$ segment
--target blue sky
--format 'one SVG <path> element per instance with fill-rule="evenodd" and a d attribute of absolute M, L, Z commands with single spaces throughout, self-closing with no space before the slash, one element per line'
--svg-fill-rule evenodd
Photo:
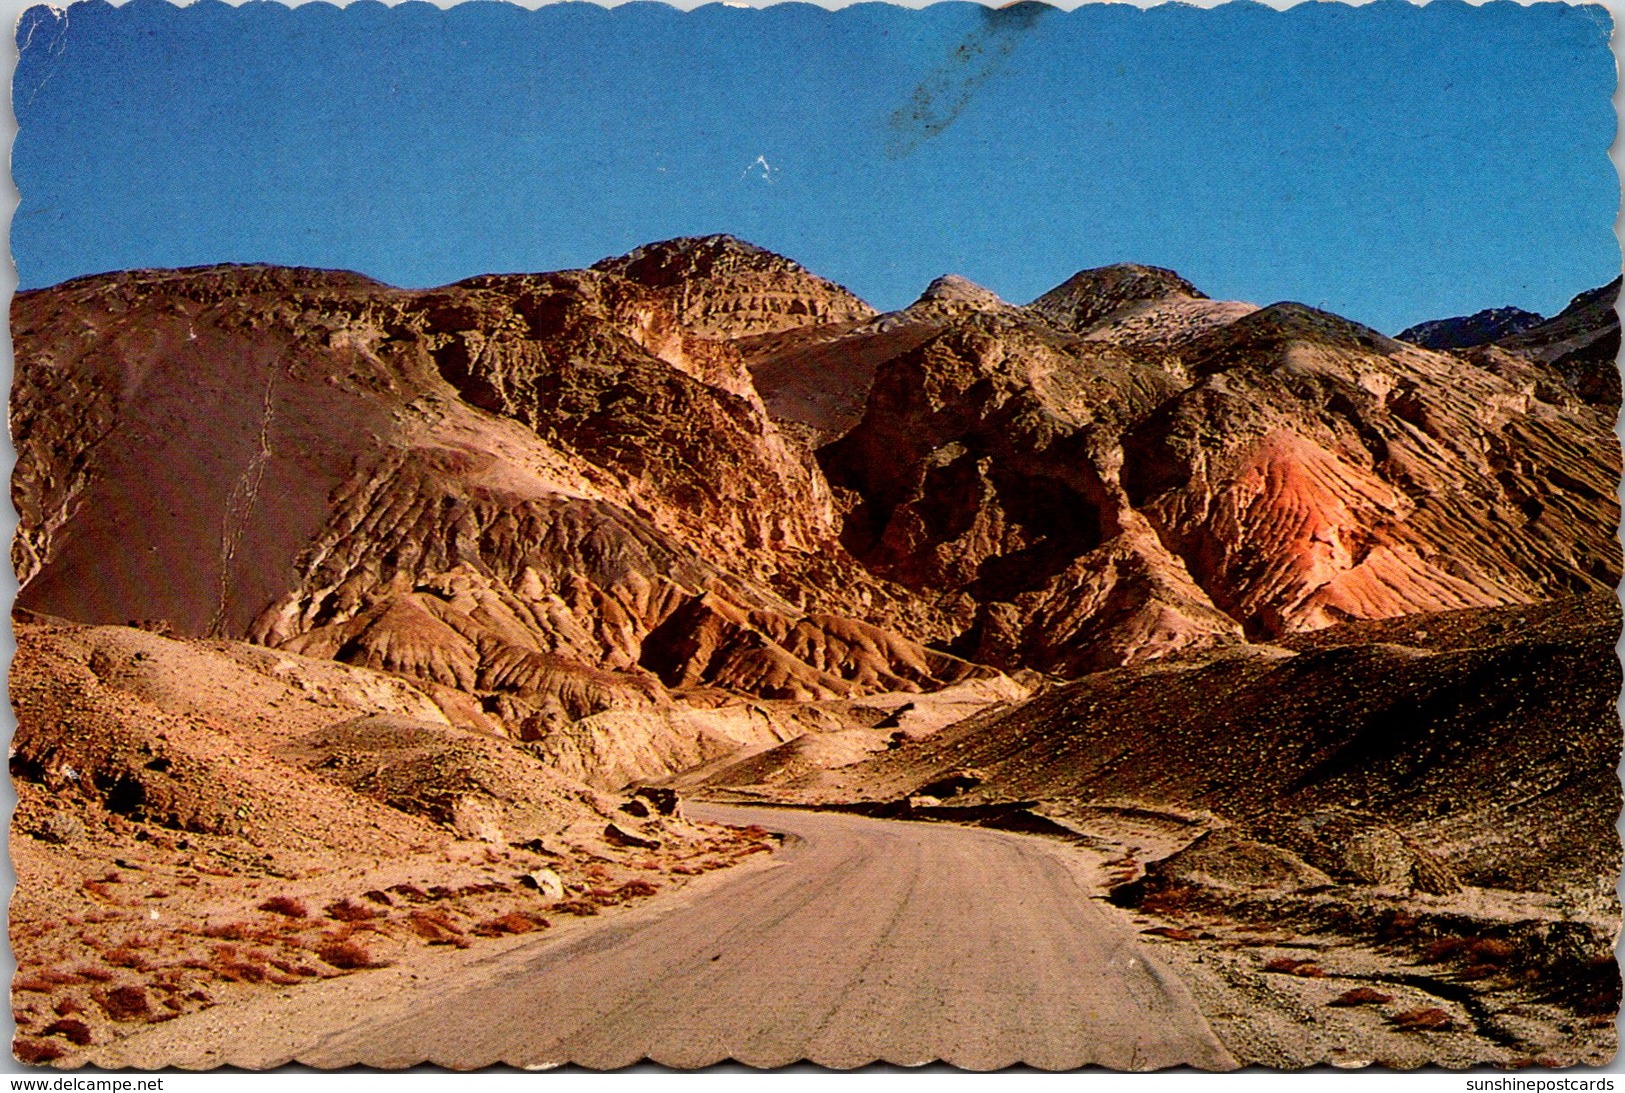
<path fill-rule="evenodd" d="M 402 286 L 425 287 L 480 273 L 571 268 L 672 235 L 730 232 L 792 257 L 884 308 L 906 305 L 936 275 L 956 271 L 1022 303 L 1085 267 L 1130 260 L 1175 268 L 1213 296 L 1265 302 L 1293 298 L 1392 331 L 1418 320 L 1511 304 L 1553 314 L 1573 295 L 1616 276 L 1613 69 L 1605 8 L 1556 4 L 1303 4 L 1284 12 L 1242 1 L 1222 7 L 1087 5 L 1074 11 L 945 3 L 920 11 L 865 3 L 836 12 L 795 2 L 768 8 L 558 5 L 528 10 L 500 3 L 283 5 L 88 0 L 60 12 L 31 8 L 19 25 L 14 173 L 22 200 L 11 234 L 23 288 L 110 269 L 248 260 L 354 269 Z"/>

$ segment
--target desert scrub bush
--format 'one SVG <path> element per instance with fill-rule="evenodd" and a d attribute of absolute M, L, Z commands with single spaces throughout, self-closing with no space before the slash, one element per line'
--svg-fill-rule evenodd
<path fill-rule="evenodd" d="M 513 890 L 511 886 L 500 882 L 488 882 L 471 884 L 455 889 L 453 893 L 454 897 L 470 897 L 490 894 L 509 893 Z"/>
<path fill-rule="evenodd" d="M 283 940 L 283 932 L 291 920 L 273 925 L 255 924 L 239 920 L 225 923 L 205 926 L 200 932 L 205 937 L 217 940 L 241 942 L 254 941 L 269 944 L 273 944 Z"/>
<path fill-rule="evenodd" d="M 1319 978 L 1325 975 L 1324 969 L 1311 961 L 1283 957 L 1270 960 L 1264 965 L 1263 970 L 1270 973 L 1287 974 L 1307 978 Z"/>
<path fill-rule="evenodd" d="M 145 989 L 137 985 L 127 985 L 104 991 L 94 992 L 92 996 L 99 1006 L 115 1021 L 126 1022 L 146 1019 L 151 1013 L 151 1004 Z"/>
<path fill-rule="evenodd" d="M 46 1040 L 18 1038 L 13 1041 L 13 1057 L 26 1064 L 38 1065 L 62 1058 L 67 1053 L 60 1045 Z"/>
<path fill-rule="evenodd" d="M 599 913 L 598 906 L 587 900 L 565 900 L 551 904 L 550 909 L 559 913 L 581 916 L 591 916 Z"/>
<path fill-rule="evenodd" d="M 1388 1021 L 1402 1031 L 1446 1031 L 1453 1027 L 1454 1022 L 1446 1011 L 1436 1008 L 1420 1008 L 1406 1011 L 1388 1016 Z"/>
<path fill-rule="evenodd" d="M 218 979 L 229 982 L 247 982 L 254 983 L 265 982 L 268 970 L 257 952 L 243 954 L 233 946 L 223 944 L 215 949 L 210 962 L 210 968 Z"/>
<path fill-rule="evenodd" d="M 446 911 L 437 910 L 419 910 L 411 913 L 408 922 L 413 932 L 431 944 L 450 944 L 464 948 L 467 944 L 464 932 Z"/>
<path fill-rule="evenodd" d="M 21 974 L 14 978 L 11 989 L 16 992 L 51 993 L 56 987 L 86 982 L 82 976 L 53 970 L 46 970 L 29 974 Z"/>
<path fill-rule="evenodd" d="M 367 947 L 353 939 L 335 939 L 324 942 L 317 950 L 317 956 L 323 961 L 334 967 L 346 970 L 356 970 L 384 966 L 381 962 L 376 962 Z"/>
<path fill-rule="evenodd" d="M 259 904 L 257 909 L 266 912 L 281 915 L 290 918 L 301 919 L 308 916 L 308 908 L 301 900 L 287 896 L 274 896 Z"/>
<path fill-rule="evenodd" d="M 93 1039 L 92 1030 L 85 1022 L 71 1018 L 63 1018 L 55 1021 L 41 1030 L 40 1036 L 61 1036 L 77 1046 L 89 1046 Z"/>
<path fill-rule="evenodd" d="M 546 919 L 536 915 L 518 911 L 513 911 L 484 921 L 472 930 L 481 937 L 494 937 L 506 934 L 522 934 L 545 928 L 551 924 Z"/>
<path fill-rule="evenodd" d="M 1396 909 L 1383 915 L 1378 927 L 1378 934 L 1381 939 L 1390 941 L 1413 936 L 1419 930 L 1420 920 L 1416 914 L 1402 909 Z"/>
<path fill-rule="evenodd" d="M 344 922 L 358 922 L 370 920 L 377 917 L 378 912 L 360 903 L 345 898 L 326 905 L 325 912 L 327 917 Z"/>
<path fill-rule="evenodd" d="M 1392 996 L 1369 987 L 1359 987 L 1347 991 L 1324 1004 L 1331 1007 L 1351 1007 L 1363 1005 L 1378 1005 L 1392 1002 Z"/>
<path fill-rule="evenodd" d="M 108 950 L 102 954 L 102 959 L 110 965 L 145 972 L 153 969 L 153 965 L 145 955 L 126 945 L 122 947 Z"/>
<path fill-rule="evenodd" d="M 1195 887 L 1169 884 L 1148 887 L 1138 904 L 1141 909 L 1153 913 L 1180 913 L 1200 900 L 1200 893 Z"/>

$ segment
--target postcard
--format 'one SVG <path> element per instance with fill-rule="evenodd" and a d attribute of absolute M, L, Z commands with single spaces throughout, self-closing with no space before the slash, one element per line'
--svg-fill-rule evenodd
<path fill-rule="evenodd" d="M 10 669 L 15 1057 L 53 1068 L 482 1067 L 943 1064 L 969 1069 L 1602 1066 L 1617 1050 L 1620 848 L 1619 252 L 1609 14 L 1591 4 L 1343 4 L 806 6 L 303 4 L 83 0 L 28 9 L 17 28 L 13 340 L 15 654 Z"/>

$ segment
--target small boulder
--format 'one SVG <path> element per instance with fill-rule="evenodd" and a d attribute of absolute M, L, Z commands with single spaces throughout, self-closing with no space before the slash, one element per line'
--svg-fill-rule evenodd
<path fill-rule="evenodd" d="M 659 849 L 661 845 L 660 841 L 643 837 L 627 830 L 614 823 L 610 823 L 605 828 L 603 834 L 604 839 L 613 846 L 630 847 L 652 850 Z"/>
<path fill-rule="evenodd" d="M 640 787 L 635 791 L 634 796 L 648 801 L 661 816 L 674 816 L 678 814 L 680 802 L 677 792 L 669 788 L 657 787 Z"/>
<path fill-rule="evenodd" d="M 519 879 L 523 886 L 537 891 L 547 900 L 559 900 L 564 898 L 565 888 L 561 877 L 553 869 L 544 868 L 522 875 Z"/>
<path fill-rule="evenodd" d="M 1233 830 L 1220 828 L 1205 833 L 1181 851 L 1149 865 L 1143 878 L 1121 886 L 1113 892 L 1113 902 L 1133 906 L 1148 894 L 1169 889 L 1195 889 L 1218 893 L 1289 892 L 1331 884 L 1332 879 L 1288 850 L 1241 836 Z"/>

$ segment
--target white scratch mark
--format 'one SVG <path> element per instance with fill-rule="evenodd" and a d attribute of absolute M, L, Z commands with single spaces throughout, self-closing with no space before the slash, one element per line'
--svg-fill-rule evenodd
<path fill-rule="evenodd" d="M 740 178 L 745 178 L 759 169 L 761 173 L 755 176 L 770 184 L 776 183 L 780 168 L 773 166 L 766 160 L 765 155 L 758 155 L 755 160 L 742 171 Z"/>
<path fill-rule="evenodd" d="M 66 52 L 69 7 L 59 7 L 52 5 L 47 7 L 48 13 L 59 17 L 59 32 L 51 44 L 46 55 L 48 59 L 59 59 Z M 23 109 L 31 108 L 38 95 L 57 73 L 60 64 L 51 67 L 33 88 Z M 19 48 L 19 58 L 31 44 L 35 31 L 46 21 L 44 16 L 34 21 L 29 27 L 27 39 Z"/>

